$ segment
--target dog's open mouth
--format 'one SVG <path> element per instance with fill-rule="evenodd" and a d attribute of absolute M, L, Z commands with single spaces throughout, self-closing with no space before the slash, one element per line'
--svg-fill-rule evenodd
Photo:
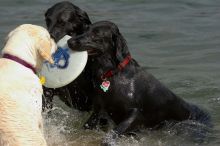
<path fill-rule="evenodd" d="M 98 53 L 98 52 L 91 48 L 92 49 L 87 49 L 88 55 L 91 56 L 99 54 Z"/>
<path fill-rule="evenodd" d="M 92 56 L 100 54 L 99 53 L 99 49 L 97 49 L 97 47 L 92 46 L 94 45 L 87 45 L 83 47 L 85 48 L 83 49 L 87 50 L 89 56 Z"/>

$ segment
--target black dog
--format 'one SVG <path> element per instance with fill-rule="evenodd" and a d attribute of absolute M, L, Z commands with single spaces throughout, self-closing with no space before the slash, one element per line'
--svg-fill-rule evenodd
<path fill-rule="evenodd" d="M 45 16 L 46 23 L 48 30 L 53 38 L 57 41 L 66 35 L 70 35 L 70 36 L 74 37 L 83 33 L 88 29 L 88 27 L 91 23 L 91 22 L 86 12 L 82 10 L 78 7 L 71 3 L 66 1 L 62 2 L 57 3 L 50 8 L 46 11 Z M 52 106 L 53 95 L 59 95 L 62 100 L 66 102 L 66 104 L 70 106 L 78 109 L 82 111 L 89 111 L 91 110 L 92 98 L 89 93 L 93 90 L 92 83 L 89 83 L 90 79 L 89 78 L 89 74 L 90 74 L 86 66 L 84 70 L 76 80 L 64 87 L 56 89 L 44 88 L 44 93 L 43 104 L 45 108 L 51 108 Z"/>
<path fill-rule="evenodd" d="M 56 4 L 50 8 L 46 11 L 45 16 L 46 24 L 48 28 L 48 30 L 53 38 L 57 41 L 62 38 L 66 34 L 74 37 L 75 36 L 81 34 L 86 30 L 88 29 L 88 27 L 91 23 L 91 22 L 86 12 L 82 10 L 78 7 L 67 1 L 63 1 L 65 2 L 60 2 Z"/>
<path fill-rule="evenodd" d="M 89 56 L 89 63 L 87 67 L 91 69 L 91 79 L 93 84 L 94 92 L 92 93 L 94 97 L 93 101 L 95 113 L 91 116 L 86 125 L 91 128 L 96 125 L 98 115 L 102 110 L 106 111 L 115 123 L 117 125 L 114 130 L 114 133 L 120 134 L 124 134 L 128 132 L 141 127 L 141 126 L 148 127 L 153 127 L 165 121 L 171 121 L 194 120 L 205 124 L 209 124 L 210 118 L 208 114 L 194 105 L 188 103 L 184 101 L 163 85 L 155 78 L 150 74 L 143 70 L 131 56 L 125 41 L 119 30 L 115 24 L 107 21 L 103 21 L 92 24 L 87 32 L 75 38 L 71 38 L 68 42 L 69 47 L 81 51 L 87 50 L 94 55 Z"/>

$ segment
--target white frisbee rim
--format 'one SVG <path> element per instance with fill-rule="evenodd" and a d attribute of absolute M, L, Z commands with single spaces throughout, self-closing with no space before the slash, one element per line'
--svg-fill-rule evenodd
<path fill-rule="evenodd" d="M 70 83 L 76 79 L 81 73 L 84 69 L 86 65 L 88 59 L 88 55 L 87 51 L 74 51 L 70 49 L 68 50 L 70 53 L 69 64 L 67 68 L 65 69 L 60 69 L 56 67 L 54 68 L 50 68 L 48 62 L 43 64 L 40 74 L 41 76 L 45 77 L 46 80 L 44 86 L 48 88 L 59 88 L 69 84 Z M 68 48 L 66 41 L 71 38 L 70 36 L 66 35 L 59 41 L 58 40 L 57 46 L 63 48 Z"/>

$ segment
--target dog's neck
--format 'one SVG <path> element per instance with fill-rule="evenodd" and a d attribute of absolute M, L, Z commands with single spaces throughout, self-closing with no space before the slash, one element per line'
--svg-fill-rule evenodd
<path fill-rule="evenodd" d="M 99 61 L 94 60 L 96 59 L 91 59 L 88 66 L 92 67 L 90 68 L 89 69 L 96 78 L 96 79 L 101 80 L 99 79 L 103 80 L 108 79 L 114 76 L 120 72 L 123 72 L 129 65 L 130 64 L 134 61 L 131 60 L 133 60 L 131 56 L 129 55 L 131 54 L 127 54 L 127 56 L 120 62 L 114 67 L 112 66 L 113 67 L 108 66 L 108 67 L 104 64 L 106 63 L 101 62 L 101 64 L 98 63 L 100 63 L 100 59 Z"/>
<path fill-rule="evenodd" d="M 113 70 L 109 70 L 104 73 L 101 77 L 103 79 L 109 78 L 113 76 L 118 72 L 122 71 L 129 63 L 132 59 L 130 54 L 129 54 L 116 66 L 118 67 Z"/>
<path fill-rule="evenodd" d="M 31 65 L 27 62 L 20 58 L 10 54 L 5 53 L 5 55 L 4 53 L 2 57 L 8 59 L 12 60 L 30 69 L 36 74 L 37 73 L 34 67 L 31 66 L 33 65 Z"/>
<path fill-rule="evenodd" d="M 17 57 L 23 60 L 32 66 L 35 70 L 39 70 L 41 68 L 43 61 L 42 57 L 39 54 L 37 49 L 35 48 L 37 47 L 32 45 L 35 44 L 32 39 L 27 36 L 26 37 L 24 33 L 23 35 L 15 35 L 11 37 L 13 38 L 8 38 L 8 40 L 5 46 L 2 51 L 2 54 L 9 54 Z"/>

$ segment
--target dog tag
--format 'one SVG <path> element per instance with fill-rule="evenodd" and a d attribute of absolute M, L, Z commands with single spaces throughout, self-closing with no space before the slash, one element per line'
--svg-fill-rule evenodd
<path fill-rule="evenodd" d="M 46 81 L 46 78 L 44 76 L 40 76 L 39 79 L 41 84 L 44 85 Z"/>
<path fill-rule="evenodd" d="M 109 89 L 110 83 L 110 81 L 103 81 L 101 85 L 100 86 L 101 89 L 105 92 Z"/>

